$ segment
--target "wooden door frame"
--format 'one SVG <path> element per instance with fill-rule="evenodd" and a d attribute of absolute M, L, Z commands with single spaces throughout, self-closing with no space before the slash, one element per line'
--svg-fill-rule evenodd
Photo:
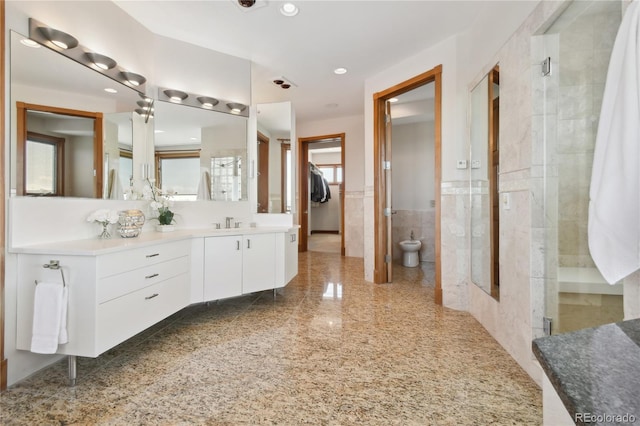
<path fill-rule="evenodd" d="M 257 156 L 258 160 L 257 169 L 257 197 L 258 213 L 269 213 L 270 190 L 269 179 L 269 161 L 270 139 L 265 135 L 259 131 L 257 133 Z M 266 206 L 261 206 L 261 194 L 266 200 Z M 260 148 L 262 144 L 267 148 Z M 266 190 L 266 194 L 262 192 Z M 266 157 L 264 149 L 265 150 L 266 149 Z"/>
<path fill-rule="evenodd" d="M 345 256 L 345 224 L 344 202 L 345 196 L 344 192 L 346 179 L 345 166 L 345 133 L 340 133 L 309 137 L 298 138 L 298 167 L 300 177 L 298 182 L 300 198 L 299 207 L 299 212 L 300 232 L 298 249 L 300 253 L 308 250 L 308 220 L 309 198 L 308 183 L 309 177 L 308 158 L 309 144 L 326 139 L 341 139 L 341 160 L 343 181 L 340 185 L 340 211 L 341 215 L 340 219 L 341 235 L 341 255 Z"/>
<path fill-rule="evenodd" d="M 5 390 L 7 385 L 8 362 L 5 356 L 5 310 L 6 306 L 5 299 L 5 223 L 6 220 L 5 215 L 6 199 L 5 188 L 5 177 L 6 173 L 5 166 L 5 160 L 6 140 L 3 136 L 0 146 L 0 219 L 0 244 L 3 249 L 0 254 L 0 391 Z M 0 124 L 0 134 L 5 135 L 5 114 L 6 110 L 5 87 L 5 36 L 6 32 L 5 25 L 5 0 L 0 0 L 0 101 L 1 105 Z"/>
<path fill-rule="evenodd" d="M 435 136 L 434 140 L 435 192 L 435 288 L 434 297 L 437 304 L 442 305 L 441 266 L 441 175 L 441 137 L 442 103 L 442 65 L 438 65 L 432 69 L 405 81 L 373 95 L 374 109 L 374 251 L 374 283 L 386 283 L 388 270 L 385 260 L 387 237 L 384 219 L 385 199 L 384 195 L 386 190 L 383 165 L 385 142 L 385 103 L 389 99 L 429 83 L 435 83 L 435 99 L 434 118 Z"/>

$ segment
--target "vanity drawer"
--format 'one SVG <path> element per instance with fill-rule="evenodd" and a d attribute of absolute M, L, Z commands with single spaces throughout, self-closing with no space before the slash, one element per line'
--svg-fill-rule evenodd
<path fill-rule="evenodd" d="M 175 242 L 163 244 L 158 244 L 151 246 L 126 250 L 101 256 L 98 258 L 97 269 L 97 274 L 99 278 L 115 275 L 135 269 L 164 262 L 175 258 L 189 255 L 191 243 L 189 240 L 184 240 Z"/>
<path fill-rule="evenodd" d="M 98 347 L 97 353 L 101 353 L 131 337 L 185 307 L 189 304 L 189 274 L 182 274 L 110 301 L 99 305 L 97 309 L 97 334 L 96 343 Z"/>
<path fill-rule="evenodd" d="M 97 303 L 103 303 L 173 277 L 183 274 L 187 274 L 187 279 L 190 266 L 190 256 L 184 256 L 178 258 L 132 270 L 130 271 L 100 279 L 97 286 Z M 189 285 L 188 281 L 185 285 Z"/>

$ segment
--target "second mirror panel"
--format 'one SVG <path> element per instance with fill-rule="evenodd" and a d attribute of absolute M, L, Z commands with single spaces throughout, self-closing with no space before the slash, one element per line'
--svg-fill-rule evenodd
<path fill-rule="evenodd" d="M 291 154 L 292 124 L 292 110 L 290 101 L 278 103 L 258 104 L 257 109 L 257 129 L 258 127 L 256 156 L 257 196 L 257 213 L 292 213 L 294 172 Z"/>
<path fill-rule="evenodd" d="M 247 118 L 158 100 L 155 104 L 154 119 L 154 135 L 156 174 L 157 185 L 162 189 L 176 193 L 174 200 L 185 200 L 239 201 L 248 199 L 247 184 Z"/>
<path fill-rule="evenodd" d="M 471 92 L 470 138 L 471 222 L 471 256 L 470 264 L 472 281 L 486 292 L 498 300 L 500 282 L 499 265 L 499 174 L 499 69 L 497 64 Z"/>

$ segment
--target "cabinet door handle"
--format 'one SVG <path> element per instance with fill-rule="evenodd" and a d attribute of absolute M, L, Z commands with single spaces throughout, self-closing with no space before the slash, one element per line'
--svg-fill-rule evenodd
<path fill-rule="evenodd" d="M 250 239 L 247 239 L 247 249 L 250 249 L 251 248 Z"/>
<path fill-rule="evenodd" d="M 159 256 L 159 253 L 153 253 L 155 254 L 146 255 L 146 258 L 150 258 L 154 257 Z"/>
<path fill-rule="evenodd" d="M 236 242 L 236 250 L 239 251 L 241 247 L 240 246 L 240 242 L 238 239 Z"/>
<path fill-rule="evenodd" d="M 146 276 L 145 275 L 145 279 L 149 279 L 159 276 L 159 274 L 158 273 L 154 273 L 154 274 Z"/>
<path fill-rule="evenodd" d="M 149 296 L 145 297 L 145 300 L 149 300 L 154 298 L 158 296 L 159 294 L 157 293 L 155 293 Z"/>

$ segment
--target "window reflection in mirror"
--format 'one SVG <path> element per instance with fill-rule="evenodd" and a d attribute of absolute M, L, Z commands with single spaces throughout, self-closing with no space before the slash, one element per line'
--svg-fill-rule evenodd
<path fill-rule="evenodd" d="M 154 122 L 154 139 L 156 163 L 156 180 L 159 187 L 164 190 L 177 192 L 175 200 L 193 200 L 236 201 L 247 200 L 247 171 L 245 166 L 247 155 L 247 117 L 240 116 L 202 109 L 170 102 L 159 101 L 155 103 Z M 227 175 L 228 169 L 237 174 L 230 176 L 222 188 L 221 174 Z M 220 169 L 228 163 L 229 167 L 222 173 Z"/>
<path fill-rule="evenodd" d="M 500 283 L 499 268 L 499 102 L 499 67 L 496 65 L 471 92 L 470 137 L 470 151 L 471 169 L 470 173 L 471 187 L 471 281 L 498 300 Z"/>
<path fill-rule="evenodd" d="M 11 135 L 10 179 L 11 195 L 42 195 L 101 198 L 109 193 L 109 176 L 118 174 L 119 166 L 118 145 L 124 140 L 131 152 L 131 115 L 140 97 L 136 91 L 45 47 L 28 47 L 21 43 L 26 37 L 11 30 L 10 99 L 12 114 L 10 123 Z M 57 163 L 56 185 L 62 185 L 61 189 L 51 187 L 43 188 L 39 182 L 30 190 L 25 187 L 25 170 L 30 157 L 26 152 L 26 131 L 32 131 L 65 139 L 64 160 Z M 17 107 L 18 103 L 48 107 L 46 112 L 57 114 L 57 118 L 51 118 L 50 130 L 31 130 L 31 124 L 39 120 L 33 115 L 21 115 Z M 73 127 L 80 116 L 93 120 L 100 115 L 100 134 L 89 135 L 87 130 Z M 115 124 L 109 117 L 123 114 L 127 117 L 124 122 Z M 94 140 L 94 144 L 87 143 L 80 150 L 78 141 L 82 138 Z M 105 92 L 106 88 L 115 89 L 116 93 Z M 37 108 L 26 108 L 27 110 L 44 112 Z M 19 120 L 23 121 L 23 130 L 19 129 Z M 98 147 L 98 137 L 105 142 Z M 75 113 L 84 112 L 83 116 Z M 97 129 L 98 123 L 92 126 Z"/>

